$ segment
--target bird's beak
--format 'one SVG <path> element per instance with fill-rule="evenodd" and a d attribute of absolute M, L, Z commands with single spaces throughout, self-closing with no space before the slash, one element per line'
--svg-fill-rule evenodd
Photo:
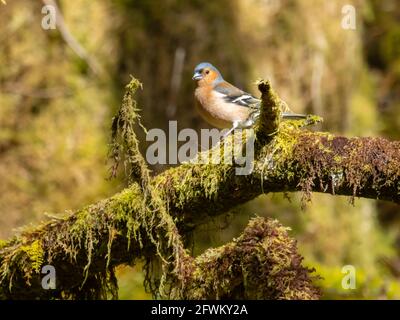
<path fill-rule="evenodd" d="M 202 76 L 200 72 L 195 72 L 192 78 L 192 80 L 198 80 L 202 79 Z"/>

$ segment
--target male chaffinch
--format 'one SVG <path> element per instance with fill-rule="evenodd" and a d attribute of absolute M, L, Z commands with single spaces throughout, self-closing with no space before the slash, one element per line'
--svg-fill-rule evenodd
<path fill-rule="evenodd" d="M 211 64 L 206 62 L 202 62 L 195 67 L 192 79 L 197 81 L 197 87 L 195 91 L 195 95 L 197 102 L 197 108 L 201 116 L 210 124 L 221 129 L 227 128 L 231 128 L 227 134 L 238 128 L 248 128 L 252 127 L 259 114 L 260 100 L 236 87 L 224 80 L 218 69 Z M 284 101 L 282 101 L 282 118 L 287 119 L 301 119 L 306 118 L 306 115 L 298 114 L 293 113 L 288 107 Z"/>

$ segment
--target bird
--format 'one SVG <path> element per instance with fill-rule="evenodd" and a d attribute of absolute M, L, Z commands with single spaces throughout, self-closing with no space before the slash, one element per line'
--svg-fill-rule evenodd
<path fill-rule="evenodd" d="M 260 106 L 261 100 L 246 92 L 238 88 L 225 80 L 219 70 L 209 62 L 202 62 L 195 67 L 192 79 L 197 82 L 197 87 L 194 94 L 195 96 L 197 109 L 202 118 L 211 125 L 220 129 L 230 129 L 225 136 L 237 129 L 244 129 L 251 128 L 254 124 L 260 113 Z M 297 114 L 291 111 L 285 102 L 281 99 L 282 119 L 304 119 L 308 116 L 301 114 Z"/>

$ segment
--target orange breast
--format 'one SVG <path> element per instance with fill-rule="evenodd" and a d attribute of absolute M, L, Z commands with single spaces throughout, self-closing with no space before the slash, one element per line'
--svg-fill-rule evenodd
<path fill-rule="evenodd" d="M 227 128 L 231 128 L 234 121 L 243 121 L 247 119 L 250 112 L 249 108 L 226 102 L 223 98 L 223 95 L 207 89 L 206 87 L 198 87 L 195 92 L 195 95 L 197 102 L 196 106 L 199 113 L 205 121 L 214 126 L 221 129 Z"/>

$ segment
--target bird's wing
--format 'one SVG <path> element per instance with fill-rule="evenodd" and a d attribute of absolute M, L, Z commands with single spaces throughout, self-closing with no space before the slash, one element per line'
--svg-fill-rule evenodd
<path fill-rule="evenodd" d="M 225 81 L 216 85 L 214 88 L 215 91 L 223 95 L 223 99 L 227 102 L 239 105 L 240 106 L 254 108 L 258 107 L 260 100 L 256 98 L 250 94 L 243 91 L 229 83 Z"/>
<path fill-rule="evenodd" d="M 243 91 L 240 89 L 225 81 L 215 85 L 214 90 L 220 94 L 223 95 L 223 99 L 227 102 L 235 104 L 240 106 L 247 107 L 254 109 L 256 115 L 258 114 L 256 109 L 259 109 L 261 100 L 256 98 L 252 95 Z M 285 101 L 281 99 L 280 102 L 280 106 L 283 118 L 293 119 L 297 119 L 306 118 L 306 115 L 298 114 L 295 113 L 290 109 Z"/>

